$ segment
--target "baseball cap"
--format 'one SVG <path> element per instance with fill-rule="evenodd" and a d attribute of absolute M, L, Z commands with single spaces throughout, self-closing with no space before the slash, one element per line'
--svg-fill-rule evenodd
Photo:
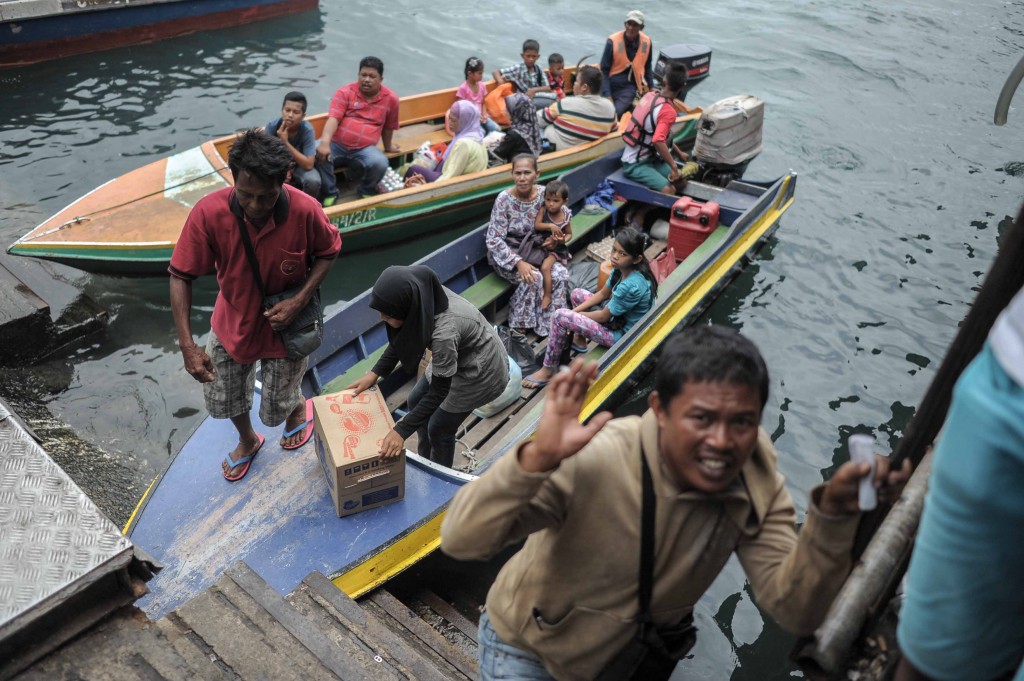
<path fill-rule="evenodd" d="M 644 16 L 642 12 L 638 10 L 631 10 L 627 15 L 625 21 L 628 22 L 632 21 L 642 26 L 645 24 L 644 20 Z"/>

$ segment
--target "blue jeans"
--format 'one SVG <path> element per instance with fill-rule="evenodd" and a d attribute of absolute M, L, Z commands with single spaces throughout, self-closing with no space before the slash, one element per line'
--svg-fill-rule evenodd
<path fill-rule="evenodd" d="M 934 452 L 933 467 L 923 513 L 907 575 L 906 594 L 897 633 L 904 656 L 919 670 L 937 681 L 987 681 L 1017 670 L 1014 680 L 1024 679 L 1024 668 L 1017 668 L 1024 650 L 1024 593 L 1018 581 L 1024 572 L 1024 390 L 1008 376 L 987 344 L 958 379 L 944 428 Z"/>
<path fill-rule="evenodd" d="M 322 184 L 322 176 L 317 166 L 310 170 L 306 170 L 297 166 L 292 170 L 292 179 L 295 184 L 301 188 L 303 192 L 319 200 L 319 196 Z"/>
<path fill-rule="evenodd" d="M 496 131 L 500 131 L 501 127 L 492 119 L 489 119 L 481 125 L 485 135 Z"/>
<path fill-rule="evenodd" d="M 333 167 L 329 164 L 322 164 L 320 172 L 323 182 L 323 189 L 325 197 L 338 196 L 339 192 L 333 169 L 344 166 L 350 166 L 360 169 L 362 173 L 362 178 L 358 190 L 360 195 L 377 195 L 377 185 L 384 176 L 389 166 L 388 160 L 382 151 L 375 146 L 371 146 L 352 150 L 346 148 L 332 141 L 331 148 Z"/>
<path fill-rule="evenodd" d="M 499 637 L 491 625 L 489 617 L 486 611 L 481 614 L 478 631 L 480 658 L 480 681 L 554 681 L 553 677 L 549 674 L 538 659 L 529 653 L 504 643 Z"/>

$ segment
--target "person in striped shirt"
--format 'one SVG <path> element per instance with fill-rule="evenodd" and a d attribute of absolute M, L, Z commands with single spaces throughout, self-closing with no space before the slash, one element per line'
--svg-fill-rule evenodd
<path fill-rule="evenodd" d="M 597 139 L 608 134 L 616 129 L 615 109 L 611 101 L 599 95 L 603 76 L 598 68 L 587 65 L 578 70 L 573 87 L 573 96 L 559 100 L 538 113 L 538 124 L 544 129 L 543 136 L 558 150 L 565 149 L 581 143 Z"/>

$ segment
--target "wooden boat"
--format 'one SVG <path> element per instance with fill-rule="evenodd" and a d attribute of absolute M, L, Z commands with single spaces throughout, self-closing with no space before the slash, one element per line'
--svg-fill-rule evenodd
<path fill-rule="evenodd" d="M 118 275 L 165 274 L 173 249 L 189 211 L 200 198 L 233 182 L 225 159 L 235 136 L 230 134 L 139 168 L 100 186 L 57 213 L 7 248 L 9 253 L 52 260 L 92 272 Z M 491 199 L 508 184 L 510 165 L 504 164 L 476 173 L 362 199 L 342 201 L 324 211 L 341 232 L 346 252 L 412 239 L 469 219 L 489 210 Z M 393 138 L 402 151 L 391 155 L 393 167 L 405 163 L 423 142 L 433 143 L 450 139 L 444 128 L 444 117 L 454 100 L 455 88 L 400 99 L 400 129 Z M 541 156 L 539 165 L 543 182 L 624 146 L 617 132 L 597 140 Z M 677 119 L 676 140 L 684 144 L 694 140 L 701 109 L 693 108 Z M 319 136 L 327 117 L 326 113 L 307 118 Z"/>
<path fill-rule="evenodd" d="M 283 594 L 313 570 L 320 570 L 351 597 L 362 595 L 431 553 L 439 544 L 439 528 L 451 496 L 499 455 L 533 432 L 543 391 L 526 391 L 524 399 L 489 419 L 470 418 L 460 439 L 468 451 L 457 453 L 455 469 L 442 467 L 407 451 L 406 492 L 402 501 L 339 519 L 312 446 L 291 452 L 279 448 L 280 428 L 257 427 L 268 439 L 243 483 L 230 485 L 220 477 L 218 461 L 236 445 L 237 435 L 229 421 L 206 418 L 192 434 L 164 474 L 150 486 L 124 530 L 166 567 L 150 584 L 152 591 L 140 604 L 153 617 L 159 617 L 210 584 L 225 567 L 242 559 Z M 793 201 L 797 175 L 790 173 L 769 184 L 734 181 L 725 189 L 691 182 L 686 193 L 702 200 L 714 199 L 721 204 L 721 225 L 661 283 L 657 305 L 613 348 L 590 353 L 600 362 L 601 372 L 587 399 L 588 416 L 630 385 L 630 378 L 672 330 L 694 318 L 741 268 L 775 227 Z M 326 322 L 324 345 L 311 357 L 303 388 L 307 395 L 338 390 L 365 372 L 384 349 L 386 333 L 378 314 L 369 308 L 369 291 L 349 302 Z M 436 271 L 443 282 L 498 321 L 512 288 L 487 265 L 483 226 L 418 261 Z M 611 153 L 566 175 L 576 207 L 606 178 L 624 198 L 651 203 L 667 211 L 674 198 L 648 190 L 623 178 L 617 153 Z M 575 212 L 573 249 L 581 249 L 608 234 L 616 220 L 615 209 Z M 411 386 L 410 377 L 398 374 L 381 383 L 391 409 L 401 405 Z M 255 417 L 259 408 L 258 394 L 252 411 Z"/>
<path fill-rule="evenodd" d="M 53 59 L 153 41 L 173 36 L 243 24 L 313 9 L 317 6 L 317 0 L 130 0 L 95 0 L 72 2 L 54 2 L 50 0 L 11 0 L 0 3 L 0 67 L 20 66 Z"/>

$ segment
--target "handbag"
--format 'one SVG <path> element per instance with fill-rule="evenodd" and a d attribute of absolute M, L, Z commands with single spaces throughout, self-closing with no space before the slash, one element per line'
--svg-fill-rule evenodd
<path fill-rule="evenodd" d="M 549 254 L 548 250 L 544 248 L 543 243 L 546 237 L 535 232 L 529 233 L 524 237 L 517 250 L 517 254 L 523 260 L 536 267 L 540 267 L 544 260 Z"/>
<path fill-rule="evenodd" d="M 641 524 L 641 545 L 638 594 L 639 608 L 639 625 L 637 633 L 598 674 L 595 681 L 664 681 L 669 679 L 676 665 L 692 648 L 696 641 L 696 630 L 691 613 L 674 625 L 658 627 L 653 623 L 650 612 L 650 605 L 653 589 L 655 498 L 651 476 L 646 459 L 641 450 L 643 492 Z"/>
<path fill-rule="evenodd" d="M 308 303 L 296 315 L 292 322 L 284 329 L 277 331 L 284 343 L 288 359 L 299 360 L 309 355 L 321 345 L 323 337 L 323 318 L 319 288 L 310 298 Z M 262 298 L 262 309 L 267 310 L 282 301 L 297 295 L 302 287 L 298 287 L 279 293 L 267 296 L 263 284 L 253 246 L 241 215 L 236 212 L 235 214 L 249 263 Z"/>
<path fill-rule="evenodd" d="M 650 262 L 651 269 L 654 275 L 656 281 L 660 284 L 675 270 L 678 264 L 673 247 L 668 247 L 666 251 Z"/>
<path fill-rule="evenodd" d="M 506 326 L 495 326 L 496 332 L 512 362 L 518 366 L 522 374 L 529 374 L 539 368 L 536 356 L 525 335 Z"/>

